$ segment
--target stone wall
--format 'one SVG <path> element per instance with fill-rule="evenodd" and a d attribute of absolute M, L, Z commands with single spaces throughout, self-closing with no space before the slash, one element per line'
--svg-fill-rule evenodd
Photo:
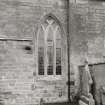
<path fill-rule="evenodd" d="M 90 64 L 94 64 L 101 63 L 105 61 L 104 54 L 105 56 L 105 30 L 105 2 L 104 2 L 100 0 L 77 0 L 75 1 L 71 0 L 70 5 L 70 39 L 71 45 L 70 52 L 71 70 L 73 72 L 75 72 L 76 87 L 78 88 L 79 84 L 78 68 L 78 64 L 79 65 L 85 64 L 84 63 L 85 58 L 87 58 Z"/>
<path fill-rule="evenodd" d="M 36 38 L 38 27 L 40 24 L 45 15 L 49 14 L 53 14 L 60 22 L 61 23 L 64 30 L 65 36 L 66 39 L 67 25 L 67 15 L 66 1 L 64 0 L 0 0 L 0 102 L 5 104 L 2 105 L 26 105 L 39 104 L 42 99 L 42 97 L 45 102 L 54 102 L 63 101 L 67 100 L 67 84 L 66 86 L 67 78 L 67 73 L 65 70 L 65 73 L 62 78 L 53 80 L 51 80 L 51 77 L 44 80 L 44 78 L 40 79 L 40 77 L 36 75 L 35 53 L 35 48 L 36 48 L 35 44 Z M 64 69 L 67 70 L 67 67 Z"/>
<path fill-rule="evenodd" d="M 71 57 L 72 61 L 73 63 L 73 61 L 79 64 L 83 63 L 83 61 L 85 53 L 88 55 L 89 61 L 90 63 L 94 63 L 103 62 L 104 50 L 104 35 L 105 19 L 104 21 L 105 13 L 105 7 L 104 5 L 105 3 L 100 1 L 100 2 L 93 1 L 95 2 L 89 1 L 87 3 L 87 0 L 84 2 L 81 1 L 83 0 L 77 0 L 77 3 L 72 5 L 71 11 L 72 11 L 73 22 L 74 26 L 71 26 L 73 29 L 71 36 L 72 41 L 71 42 L 72 45 L 71 46 L 72 57 Z M 77 56 L 77 59 L 72 59 L 76 56 Z M 79 2 L 80 1 L 82 2 Z M 78 61 L 75 61 L 76 60 Z"/>
<path fill-rule="evenodd" d="M 41 99 L 44 97 L 45 102 L 54 102 L 63 101 L 67 100 L 67 65 L 65 66 L 64 73 L 61 79 L 57 80 L 57 79 L 54 80 L 50 78 L 41 78 L 36 75 L 36 65 L 35 50 L 36 46 L 35 44 L 37 33 L 38 27 L 40 24 L 42 19 L 48 14 L 53 14 L 60 22 L 63 28 L 65 39 L 67 38 L 67 4 L 66 0 L 0 0 L 0 97 L 3 101 L 4 105 L 24 105 L 39 104 Z M 70 60 L 71 74 L 76 76 L 73 76 L 76 81 L 76 88 L 79 87 L 78 66 L 82 64 L 86 56 L 90 63 L 97 63 L 104 62 L 104 56 L 105 58 L 104 50 L 105 52 L 104 44 L 105 12 L 105 3 L 100 1 L 100 2 L 95 1 L 81 0 L 76 0 L 76 3 L 74 3 L 74 0 L 71 0 L 69 13 L 70 15 L 70 47 Z M 67 59 L 65 63 L 67 63 Z"/>

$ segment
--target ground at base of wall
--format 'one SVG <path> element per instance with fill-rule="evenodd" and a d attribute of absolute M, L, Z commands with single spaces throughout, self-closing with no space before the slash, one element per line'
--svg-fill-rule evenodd
<path fill-rule="evenodd" d="M 58 103 L 44 103 L 44 105 L 80 105 L 76 102 L 60 102 Z"/>

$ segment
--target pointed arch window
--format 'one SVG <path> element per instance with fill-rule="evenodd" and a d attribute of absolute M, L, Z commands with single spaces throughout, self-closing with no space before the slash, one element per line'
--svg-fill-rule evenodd
<path fill-rule="evenodd" d="M 41 24 L 41 27 L 38 34 L 38 74 L 41 75 L 61 75 L 62 73 L 62 53 L 61 36 L 62 32 L 61 34 L 61 29 L 58 23 L 50 16 L 43 22 L 45 23 Z"/>

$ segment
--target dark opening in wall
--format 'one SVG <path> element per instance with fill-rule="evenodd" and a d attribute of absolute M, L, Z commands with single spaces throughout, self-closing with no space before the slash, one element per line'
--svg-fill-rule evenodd
<path fill-rule="evenodd" d="M 30 51 L 31 49 L 31 47 L 29 46 L 27 46 L 26 45 L 25 50 Z"/>
<path fill-rule="evenodd" d="M 32 47 L 30 46 L 25 46 L 24 48 L 26 52 L 27 50 L 27 54 L 32 54 Z"/>

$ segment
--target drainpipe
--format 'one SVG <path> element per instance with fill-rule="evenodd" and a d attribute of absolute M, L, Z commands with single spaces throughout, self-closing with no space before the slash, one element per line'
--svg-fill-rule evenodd
<path fill-rule="evenodd" d="M 70 0 L 67 0 L 67 48 L 68 62 L 68 102 L 70 103 L 71 102 L 70 95 Z"/>

